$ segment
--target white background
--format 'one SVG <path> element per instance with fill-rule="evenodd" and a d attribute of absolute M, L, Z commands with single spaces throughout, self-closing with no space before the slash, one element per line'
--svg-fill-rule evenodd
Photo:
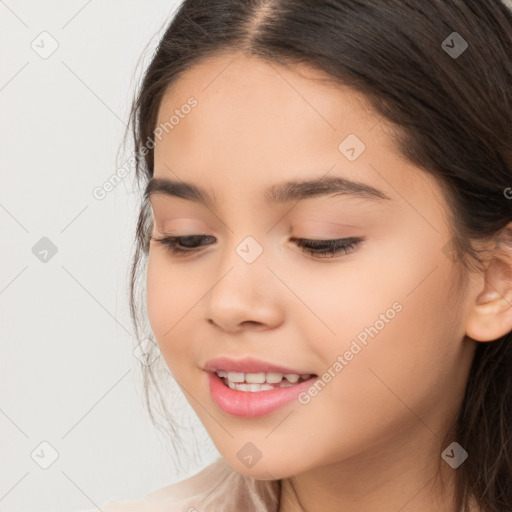
<path fill-rule="evenodd" d="M 175 407 L 188 413 L 197 427 L 200 457 L 183 468 L 177 466 L 170 443 L 151 424 L 143 404 L 140 363 L 133 354 L 134 341 L 128 306 L 128 279 L 134 238 L 138 199 L 132 173 L 102 200 L 94 199 L 92 190 L 106 181 L 124 161 L 118 155 L 135 86 L 178 3 L 167 1 L 58 0 L 42 2 L 0 1 L 0 42 L 2 49 L 0 81 L 2 186 L 0 190 L 1 256 L 0 293 L 1 322 L 0 385 L 0 510 L 14 512 L 71 511 L 93 509 L 109 500 L 132 500 L 199 471 L 219 456 L 184 397 Z M 59 453 L 56 462 L 43 470 L 30 455 L 45 440 Z M 57 253 L 45 263 L 32 253 L 32 247 L 45 236 L 57 247 Z M 46 30 L 59 46 L 49 58 L 42 58 L 31 48 L 32 40 L 43 50 L 51 48 L 52 40 L 39 35 Z M 39 461 L 51 456 L 51 450 L 40 446 Z M 183 441 L 197 444 L 190 435 Z"/>
<path fill-rule="evenodd" d="M 0 365 L 0 510 L 15 512 L 59 512 L 92 509 L 110 500 L 132 500 L 194 473 L 219 456 L 182 394 L 175 407 L 189 417 L 197 437 L 185 436 L 184 441 L 199 447 L 199 458 L 182 468 L 177 465 L 170 445 L 150 423 L 143 405 L 139 363 L 133 354 L 134 343 L 128 307 L 128 280 L 138 202 L 132 174 L 102 200 L 94 199 L 91 190 L 107 181 L 119 166 L 118 153 L 134 88 L 176 6 L 176 1 L 106 0 L 0 1 L 0 41 L 3 56 L 0 65 L 1 138 L 0 239 L 1 270 L 0 279 L 1 342 Z M 57 253 L 44 264 L 32 252 L 33 246 L 45 236 L 57 247 Z M 50 449 L 38 446 L 45 440 L 58 452 L 58 459 L 47 469 L 42 469 L 31 456 L 32 451 L 50 457 Z M 56 52 L 44 59 L 30 47 L 33 41 L 43 50 L 50 48 L 51 40 L 40 41 L 44 30 L 59 44 Z"/>

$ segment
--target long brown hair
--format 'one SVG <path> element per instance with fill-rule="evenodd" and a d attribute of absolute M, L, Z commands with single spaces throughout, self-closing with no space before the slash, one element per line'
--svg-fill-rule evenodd
<path fill-rule="evenodd" d="M 334 81 L 354 88 L 364 94 L 374 109 L 397 128 L 396 148 L 408 161 L 437 177 L 449 202 L 453 248 L 464 270 L 482 262 L 471 241 L 494 239 L 512 219 L 512 203 L 503 191 L 512 185 L 512 12 L 498 0 L 185 0 L 179 7 L 164 33 L 144 75 L 132 107 L 130 122 L 136 161 L 136 179 L 139 186 L 145 185 L 153 173 L 153 150 L 141 151 L 154 137 L 157 114 L 163 95 L 182 73 L 209 56 L 237 52 L 287 66 L 305 64 L 326 72 Z M 466 497 L 471 496 L 484 512 L 512 512 L 512 332 L 491 343 L 477 343 L 465 395 L 456 424 L 451 433 L 470 455 L 457 470 L 457 506 L 466 505 Z M 137 291 L 145 291 L 139 279 L 147 258 L 152 225 L 148 201 L 144 198 L 140 206 L 130 284 L 130 308 L 137 340 L 150 337 L 145 315 L 139 312 Z M 149 390 L 151 383 L 157 392 L 163 375 L 155 376 L 154 364 L 142 367 L 149 413 L 155 423 Z M 159 394 L 159 405 L 174 432 L 165 397 Z"/>

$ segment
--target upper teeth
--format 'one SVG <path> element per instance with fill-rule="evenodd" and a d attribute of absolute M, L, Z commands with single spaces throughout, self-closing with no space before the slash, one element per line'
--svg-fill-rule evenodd
<path fill-rule="evenodd" d="M 284 376 L 290 383 L 296 383 L 301 376 L 304 381 L 310 378 L 311 374 L 305 374 L 301 375 L 297 374 L 287 374 L 271 372 L 267 373 L 250 373 L 236 372 L 216 371 L 217 375 L 220 377 L 227 377 L 228 381 L 241 383 L 244 382 L 257 384 L 260 383 L 280 383 Z"/>

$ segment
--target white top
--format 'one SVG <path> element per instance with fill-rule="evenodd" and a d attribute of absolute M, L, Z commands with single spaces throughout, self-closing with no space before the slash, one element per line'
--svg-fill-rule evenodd
<path fill-rule="evenodd" d="M 138 500 L 128 501 L 110 501 L 100 506 L 102 512 L 177 512 L 222 511 L 278 512 L 278 505 L 280 482 L 271 480 L 265 481 L 249 477 L 234 471 L 222 457 L 198 473 L 182 481 L 175 483 L 153 492 Z M 89 509 L 79 512 L 98 512 L 98 509 Z"/>
<path fill-rule="evenodd" d="M 101 512 L 199 512 L 203 511 L 214 512 L 278 512 L 280 489 L 280 480 L 258 480 L 234 471 L 222 457 L 198 473 L 182 481 L 167 486 L 151 493 L 141 499 L 130 501 L 110 501 L 101 506 Z M 98 512 L 98 509 L 89 509 L 78 512 Z M 298 503 L 294 502 L 299 510 Z"/>

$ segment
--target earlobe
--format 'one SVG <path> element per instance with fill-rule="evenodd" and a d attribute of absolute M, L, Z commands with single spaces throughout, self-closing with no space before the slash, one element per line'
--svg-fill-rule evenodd
<path fill-rule="evenodd" d="M 475 296 L 466 322 L 466 335 L 476 341 L 484 342 L 493 341 L 500 338 L 512 330 L 512 246 L 501 242 L 496 244 L 493 254 L 484 274 L 483 287 Z"/>

